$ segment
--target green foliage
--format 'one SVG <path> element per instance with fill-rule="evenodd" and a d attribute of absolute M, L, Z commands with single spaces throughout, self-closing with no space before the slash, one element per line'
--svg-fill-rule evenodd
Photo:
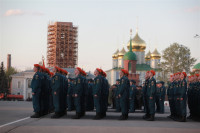
<path fill-rule="evenodd" d="M 161 66 L 164 72 L 168 72 L 173 73 L 180 72 L 184 71 L 188 73 L 190 72 L 190 68 L 193 66 L 196 61 L 196 59 L 191 57 L 191 53 L 189 48 L 185 46 L 181 45 L 177 43 L 174 43 L 171 45 L 163 51 L 162 58 Z"/>
<path fill-rule="evenodd" d="M 1 63 L 0 72 L 0 93 L 8 93 L 9 92 L 8 89 L 9 89 L 8 85 L 8 81 L 7 76 L 6 76 L 3 62 Z"/>

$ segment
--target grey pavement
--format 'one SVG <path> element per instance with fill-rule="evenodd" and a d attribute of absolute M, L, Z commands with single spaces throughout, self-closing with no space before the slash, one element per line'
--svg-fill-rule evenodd
<path fill-rule="evenodd" d="M 129 133 L 127 132 L 136 133 L 194 133 L 200 133 L 200 122 L 193 121 L 188 119 L 187 122 L 176 122 L 170 119 L 166 118 L 169 114 L 169 109 L 170 108 L 166 107 L 166 114 L 156 114 L 156 120 L 152 122 L 153 121 L 146 121 L 141 118 L 144 114 L 138 111 L 135 113 L 130 113 L 128 121 L 119 121 L 118 119 L 121 113 L 115 113 L 113 109 L 109 109 L 107 113 L 107 117 L 101 120 L 93 120 L 95 113 L 94 111 L 85 113 L 87 115 L 78 120 L 70 119 L 75 113 L 74 111 L 70 112 L 65 116 L 59 119 L 52 119 L 50 118 L 52 114 L 50 114 L 42 118 L 36 119 L 30 118 L 26 118 L 33 114 L 32 106 L 32 102 L 27 102 L 19 101 L 21 102 L 14 101 L 10 102 L 6 101 L 0 101 L 0 127 L 0 133 L 42 133 L 44 132 L 51 133 L 99 133 L 105 132 L 112 133 Z M 21 121 L 10 124 L 12 122 L 19 120 L 25 118 L 27 119 Z M 9 125 L 1 127 L 3 125 L 8 123 Z"/>

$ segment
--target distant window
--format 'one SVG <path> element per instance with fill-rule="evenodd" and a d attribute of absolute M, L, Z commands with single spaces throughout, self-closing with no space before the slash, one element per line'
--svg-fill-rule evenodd
<path fill-rule="evenodd" d="M 28 88 L 31 88 L 31 79 L 29 79 L 28 82 Z"/>
<path fill-rule="evenodd" d="M 21 87 L 21 83 L 22 82 L 18 81 L 18 89 L 22 88 Z"/>

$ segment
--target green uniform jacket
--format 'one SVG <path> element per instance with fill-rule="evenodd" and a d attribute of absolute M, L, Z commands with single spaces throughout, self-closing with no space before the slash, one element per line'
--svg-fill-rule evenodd
<path fill-rule="evenodd" d="M 41 73 L 40 72 L 36 72 L 33 77 L 31 84 L 32 92 L 34 93 L 39 92 L 40 94 L 42 85 L 42 80 Z"/>
<path fill-rule="evenodd" d="M 103 85 L 102 87 L 103 83 L 103 79 L 99 74 L 96 78 L 95 76 L 94 82 L 94 86 L 92 87 L 94 87 L 93 92 L 94 95 L 100 96 L 102 92 L 102 89 Z"/>
<path fill-rule="evenodd" d="M 147 93 L 145 94 L 149 97 L 154 97 L 156 93 L 156 81 L 154 77 L 153 77 L 150 79 L 149 80 L 147 88 Z"/>

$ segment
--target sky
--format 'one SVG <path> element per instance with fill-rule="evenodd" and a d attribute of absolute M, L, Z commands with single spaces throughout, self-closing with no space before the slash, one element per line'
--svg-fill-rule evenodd
<path fill-rule="evenodd" d="M 150 50 L 152 53 L 156 47 L 160 53 L 171 44 L 175 42 L 189 47 L 191 51 L 191 56 L 197 59 L 196 63 L 200 62 L 200 38 L 193 38 L 196 34 L 200 35 L 200 0 L 0 0 L 0 62 L 3 61 L 6 67 L 7 54 L 12 54 L 12 66 L 19 70 L 31 69 L 35 63 L 37 63 L 42 60 L 42 56 L 44 56 L 46 60 L 47 50 L 47 27 L 50 21 L 73 22 L 73 26 L 78 26 L 78 66 L 79 66 L 88 71 L 94 71 L 95 68 L 99 67 L 105 70 L 112 69 L 112 55 L 117 49 L 121 50 L 123 46 L 127 51 L 127 43 L 130 38 L 130 28 L 134 31 L 132 37 L 135 35 L 137 26 L 139 35 L 147 44 L 146 53 Z"/>

